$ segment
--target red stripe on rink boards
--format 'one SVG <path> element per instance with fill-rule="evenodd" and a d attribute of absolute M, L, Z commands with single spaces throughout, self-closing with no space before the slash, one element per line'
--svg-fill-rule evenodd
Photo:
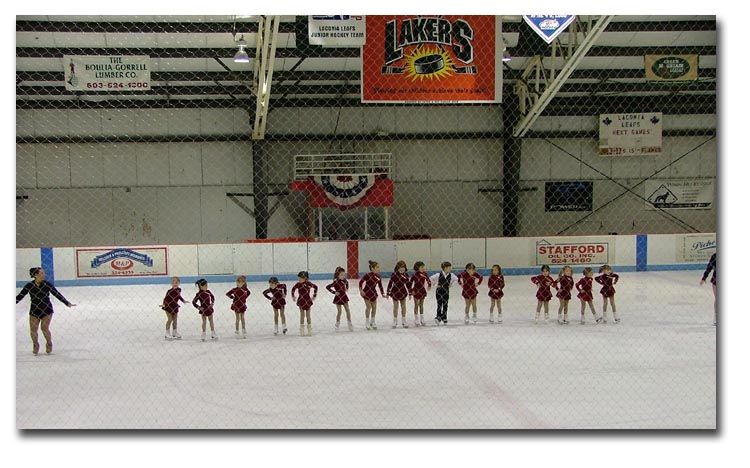
<path fill-rule="evenodd" d="M 358 251 L 358 241 L 347 241 L 347 275 L 349 279 L 358 279 L 359 252 Z"/>

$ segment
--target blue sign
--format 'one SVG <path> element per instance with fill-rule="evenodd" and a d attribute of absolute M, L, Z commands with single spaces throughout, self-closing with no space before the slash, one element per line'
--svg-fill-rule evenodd
<path fill-rule="evenodd" d="M 575 19 L 575 15 L 523 15 L 525 22 L 541 37 L 549 44 L 571 24 Z"/>
<path fill-rule="evenodd" d="M 97 268 L 103 264 L 111 261 L 117 258 L 128 258 L 150 267 L 153 266 L 153 259 L 145 254 L 139 253 L 127 248 L 117 248 L 119 249 L 114 249 L 104 254 L 96 256 L 91 262 L 91 268 Z"/>

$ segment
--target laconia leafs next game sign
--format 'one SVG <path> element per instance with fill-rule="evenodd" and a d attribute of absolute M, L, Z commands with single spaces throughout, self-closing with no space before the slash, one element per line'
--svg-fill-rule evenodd
<path fill-rule="evenodd" d="M 368 15 L 366 19 L 366 42 L 362 49 L 362 102 L 500 102 L 502 95 L 502 68 L 498 53 L 502 47 L 500 43 L 500 18 L 492 15 L 415 15 L 379 16 Z"/>

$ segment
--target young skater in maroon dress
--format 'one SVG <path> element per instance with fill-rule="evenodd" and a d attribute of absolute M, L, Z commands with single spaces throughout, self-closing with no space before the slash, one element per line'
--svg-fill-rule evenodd
<path fill-rule="evenodd" d="M 424 300 L 427 295 L 427 291 L 431 289 L 432 283 L 425 271 L 426 267 L 423 261 L 417 261 L 414 265 L 414 272 L 410 279 L 409 287 L 412 292 L 412 298 L 414 302 L 414 312 L 415 326 L 425 326 L 424 317 Z M 426 282 L 427 287 L 424 286 Z"/>
<path fill-rule="evenodd" d="M 165 336 L 165 340 L 181 339 L 181 336 L 177 330 L 177 324 L 178 314 L 180 306 L 180 302 L 187 303 L 187 301 L 181 296 L 180 279 L 176 276 L 171 278 L 171 288 L 167 291 L 160 307 L 164 310 L 167 317 Z"/>
<path fill-rule="evenodd" d="M 582 272 L 583 276 L 575 285 L 578 292 L 577 296 L 581 302 L 581 325 L 585 325 L 585 313 L 586 305 L 588 305 L 595 319 L 595 323 L 601 323 L 601 318 L 597 316 L 594 306 L 593 299 L 593 289 L 594 275 L 592 267 L 585 267 Z"/>
<path fill-rule="evenodd" d="M 501 324 L 503 320 L 502 315 L 502 308 L 501 301 L 504 294 L 503 291 L 505 285 L 504 281 L 504 277 L 500 266 L 496 264 L 491 267 L 491 273 L 487 280 L 488 290 L 489 288 L 488 295 L 491 301 L 490 314 L 489 322 L 494 324 L 494 317 L 493 312 L 495 307 L 497 307 L 498 315 L 497 323 Z"/>
<path fill-rule="evenodd" d="M 287 293 L 287 288 L 285 284 L 280 284 L 278 278 L 272 276 L 268 281 L 270 287 L 262 292 L 263 296 L 267 298 L 271 303 L 274 313 L 274 335 L 278 335 L 278 330 L 279 316 L 281 316 L 283 334 L 286 334 L 287 328 L 285 317 L 285 306 L 286 302 L 285 298 Z"/>
<path fill-rule="evenodd" d="M 202 331 L 201 340 L 206 341 L 206 321 L 209 321 L 211 332 L 211 340 L 218 340 L 218 337 L 215 331 L 214 326 L 213 318 L 215 298 L 211 291 L 208 288 L 208 282 L 204 279 L 199 279 L 195 284 L 199 289 L 194 298 L 191 304 L 198 310 L 202 320 Z"/>
<path fill-rule="evenodd" d="M 236 286 L 226 293 L 226 296 L 233 299 L 231 309 L 235 314 L 235 332 L 236 338 L 240 338 L 239 326 L 242 325 L 242 333 L 241 338 L 246 338 L 245 313 L 247 309 L 246 302 L 251 293 L 247 286 L 246 276 L 242 275 L 236 279 Z"/>
<path fill-rule="evenodd" d="M 380 275 L 380 267 L 378 263 L 370 260 L 368 261 L 370 272 L 366 274 L 360 279 L 359 284 L 360 295 L 363 297 L 365 304 L 366 326 L 367 330 L 377 330 L 375 319 L 377 308 L 377 302 L 378 296 L 377 289 L 379 289 L 382 297 L 386 298 Z"/>
<path fill-rule="evenodd" d="M 532 283 L 536 284 L 538 288 L 536 293 L 536 297 L 538 301 L 535 318 L 535 323 L 538 323 L 542 306 L 544 307 L 545 315 L 545 323 L 548 323 L 549 319 L 549 302 L 552 298 L 550 287 L 557 288 L 557 283 L 550 275 L 550 269 L 548 265 L 542 265 L 541 270 L 541 274 L 535 276 L 531 278 Z"/>
<path fill-rule="evenodd" d="M 572 296 L 571 292 L 574 287 L 573 272 L 571 266 L 565 265 L 560 270 L 558 276 L 558 291 L 556 295 L 560 301 L 558 312 L 558 316 L 557 320 L 558 324 L 568 324 L 568 308 L 569 302 Z"/>
<path fill-rule="evenodd" d="M 397 262 L 387 287 L 386 295 L 392 298 L 393 302 L 393 321 L 392 328 L 397 328 L 397 323 L 399 307 L 400 304 L 402 319 L 402 328 L 409 328 L 406 319 L 406 299 L 410 296 L 411 292 L 409 285 L 410 281 L 407 272 L 407 267 L 405 262 L 402 260 Z"/>
<path fill-rule="evenodd" d="M 306 317 L 307 323 L 307 335 L 312 336 L 312 328 L 310 310 L 317 296 L 318 286 L 309 281 L 309 275 L 307 271 L 300 271 L 298 274 L 298 281 L 291 290 L 292 299 L 295 300 L 300 312 L 300 336 L 305 336 L 305 331 L 304 326 Z M 295 298 L 295 292 L 297 297 Z"/>
<path fill-rule="evenodd" d="M 483 278 L 480 274 L 476 272 L 476 266 L 472 263 L 468 263 L 466 266 L 464 271 L 458 277 L 458 284 L 462 286 L 462 295 L 465 301 L 465 318 L 464 323 L 469 324 L 469 313 L 470 307 L 473 311 L 473 323 L 477 324 L 477 308 L 476 299 L 478 295 L 478 286 L 482 283 Z"/>
<path fill-rule="evenodd" d="M 717 323 L 716 296 L 716 291 L 717 287 L 716 278 L 716 253 L 713 253 L 708 263 L 701 280 L 700 285 L 704 285 L 709 274 L 713 271 L 713 273 L 710 281 L 712 285 L 712 287 L 714 298 L 714 319 L 713 324 L 715 327 Z"/>
<path fill-rule="evenodd" d="M 345 311 L 348 324 L 349 331 L 353 331 L 353 327 L 351 319 L 349 304 L 349 299 L 347 293 L 350 284 L 346 278 L 346 272 L 343 267 L 338 266 L 335 271 L 333 277 L 333 282 L 329 284 L 325 287 L 330 293 L 334 295 L 333 300 L 333 304 L 335 304 L 337 309 L 337 314 L 335 326 L 335 330 L 338 331 L 340 326 L 340 321 L 342 313 L 342 306 Z"/>
<path fill-rule="evenodd" d="M 52 283 L 46 281 L 45 271 L 40 267 L 34 267 L 29 270 L 30 277 L 34 280 L 27 283 L 22 289 L 16 297 L 16 303 L 20 302 L 28 293 L 30 300 L 30 308 L 29 313 L 30 335 L 33 347 L 32 351 L 34 355 L 38 355 L 39 349 L 38 334 L 38 330 L 41 324 L 42 333 L 46 341 L 46 353 L 51 355 L 53 346 L 50 328 L 52 316 L 54 312 L 49 296 L 51 294 L 66 305 L 68 307 L 73 307 L 77 304 L 70 303 L 55 287 Z"/>
<path fill-rule="evenodd" d="M 600 275 L 595 278 L 595 281 L 603 286 L 600 291 L 603 297 L 603 311 L 602 322 L 607 324 L 607 304 L 610 303 L 612 307 L 612 311 L 615 323 L 621 322 L 617 315 L 616 307 L 614 297 L 615 293 L 614 284 L 617 284 L 620 276 L 612 272 L 610 265 L 602 265 L 599 270 Z"/>

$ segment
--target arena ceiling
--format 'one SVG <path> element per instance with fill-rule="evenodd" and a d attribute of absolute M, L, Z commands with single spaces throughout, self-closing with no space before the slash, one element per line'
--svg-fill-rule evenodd
<path fill-rule="evenodd" d="M 251 90 L 253 63 L 243 64 L 233 62 L 236 35 L 244 34 L 252 58 L 258 25 L 256 16 L 16 16 L 16 105 L 17 109 L 239 107 L 254 109 L 256 99 Z M 634 112 L 659 110 L 669 114 L 715 114 L 716 108 L 717 29 L 715 16 L 616 16 L 545 110 L 545 115 L 592 115 L 602 111 Z M 307 16 L 281 16 L 270 107 L 305 106 L 360 106 L 360 49 L 312 46 L 307 43 Z M 91 92 L 67 91 L 64 86 L 63 55 L 147 55 L 151 57 L 152 90 L 137 92 Z M 504 99 L 512 99 L 514 86 L 530 57 L 540 53 L 533 41 L 524 39 L 528 33 L 520 16 L 503 16 L 503 35 L 513 59 L 504 64 Z M 684 82 L 647 82 L 644 76 L 644 57 L 648 54 L 699 54 L 699 80 Z"/>

